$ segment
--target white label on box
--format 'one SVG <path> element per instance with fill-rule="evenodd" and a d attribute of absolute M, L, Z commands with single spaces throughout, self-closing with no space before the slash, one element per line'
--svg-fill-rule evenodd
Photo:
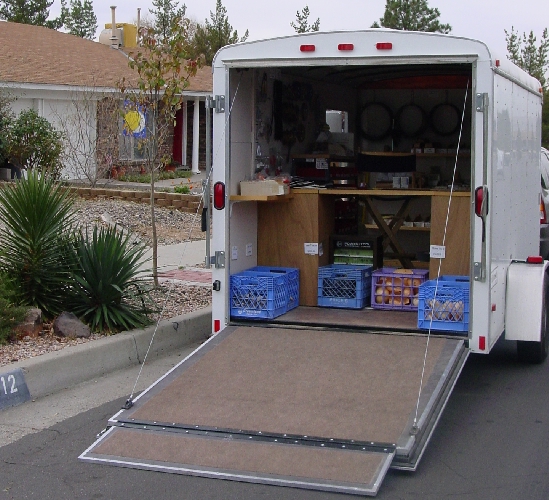
<path fill-rule="evenodd" d="M 253 248 L 252 244 L 250 243 L 249 242 L 246 246 L 246 255 L 247 257 L 252 256 Z"/>
<path fill-rule="evenodd" d="M 445 246 L 434 245 L 430 245 L 430 258 L 437 259 L 444 259 L 445 257 Z"/>
<path fill-rule="evenodd" d="M 318 255 L 319 253 L 319 244 L 317 243 L 304 243 L 304 253 L 307 255 Z"/>
<path fill-rule="evenodd" d="M 237 260 L 238 258 L 238 248 L 237 246 L 233 246 L 231 249 L 231 260 Z"/>
<path fill-rule="evenodd" d="M 320 169 L 327 170 L 328 168 L 328 160 L 325 158 L 318 158 L 316 159 L 316 163 L 315 165 L 316 169 Z"/>

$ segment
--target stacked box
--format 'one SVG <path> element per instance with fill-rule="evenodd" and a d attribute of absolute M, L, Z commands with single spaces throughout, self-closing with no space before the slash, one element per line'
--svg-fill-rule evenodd
<path fill-rule="evenodd" d="M 371 304 L 373 308 L 378 309 L 412 311 L 416 311 L 419 304 L 419 289 L 421 284 L 424 283 L 428 275 L 428 270 L 420 269 L 401 269 L 385 267 L 373 272 L 371 286 Z"/>
<path fill-rule="evenodd" d="M 470 286 L 469 277 L 465 276 L 442 276 L 437 280 L 427 281 L 420 286 L 419 295 L 418 320 L 418 328 L 444 331 L 461 332 L 468 332 L 469 320 L 469 290 Z"/>
<path fill-rule="evenodd" d="M 320 267 L 318 273 L 318 306 L 325 307 L 360 309 L 366 306 L 369 301 L 372 267 L 368 265 L 355 265 L 334 264 Z"/>
<path fill-rule="evenodd" d="M 299 270 L 292 268 L 270 268 L 260 266 L 230 276 L 230 312 L 232 317 L 254 319 L 273 319 L 285 313 L 299 304 Z"/>

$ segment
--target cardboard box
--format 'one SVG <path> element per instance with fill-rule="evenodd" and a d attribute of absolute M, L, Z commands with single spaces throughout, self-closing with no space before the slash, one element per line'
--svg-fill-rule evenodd
<path fill-rule="evenodd" d="M 267 180 L 247 181 L 241 181 L 240 184 L 241 196 L 263 196 L 282 195 L 289 194 L 289 185 L 284 183 L 279 182 L 273 179 L 265 179 Z"/>

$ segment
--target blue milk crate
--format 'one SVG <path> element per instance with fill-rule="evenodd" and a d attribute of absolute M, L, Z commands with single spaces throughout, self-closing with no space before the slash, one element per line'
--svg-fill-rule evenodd
<path fill-rule="evenodd" d="M 439 277 L 437 286 L 437 280 L 429 280 L 422 284 L 419 289 L 418 320 L 418 328 L 443 331 L 462 332 L 468 332 L 469 320 L 469 295 L 470 281 L 468 276 L 452 276 L 447 275 Z"/>
<path fill-rule="evenodd" d="M 276 273 L 256 272 L 245 271 L 230 276 L 230 313 L 232 317 L 255 319 L 272 319 L 284 314 L 287 310 L 288 292 L 288 281 L 285 274 Z"/>
<path fill-rule="evenodd" d="M 285 275 L 287 279 L 287 290 L 288 292 L 286 312 L 299 306 L 299 293 L 300 289 L 299 284 L 299 269 L 297 268 L 280 267 L 272 266 L 256 266 L 245 271 L 245 272 L 268 273 L 279 273 Z"/>
<path fill-rule="evenodd" d="M 318 273 L 318 306 L 323 307 L 343 308 L 360 309 L 366 306 L 369 301 L 371 282 L 371 277 L 373 266 L 369 265 L 355 265 L 334 264 L 320 267 Z"/>

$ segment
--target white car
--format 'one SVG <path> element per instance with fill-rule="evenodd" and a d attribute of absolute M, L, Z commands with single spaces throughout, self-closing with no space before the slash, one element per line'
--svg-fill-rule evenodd
<path fill-rule="evenodd" d="M 541 159 L 540 163 L 541 175 L 540 215 L 540 254 L 544 259 L 549 260 L 549 220 L 547 210 L 549 210 L 549 151 L 542 147 L 541 150 Z"/>

